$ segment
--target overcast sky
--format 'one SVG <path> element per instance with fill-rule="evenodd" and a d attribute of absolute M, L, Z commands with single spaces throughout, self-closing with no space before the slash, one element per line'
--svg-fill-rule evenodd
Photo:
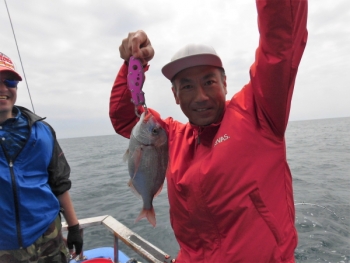
<path fill-rule="evenodd" d="M 162 66 L 169 62 L 173 54 L 184 45 L 190 43 L 203 43 L 213 46 L 222 59 L 227 73 L 228 95 L 229 99 L 249 81 L 249 68 L 253 61 L 258 42 L 258 37 L 255 1 L 251 0 L 220 1 L 208 0 L 179 0 L 175 1 L 159 0 L 130 0 L 126 1 L 116 0 L 66 0 L 58 1 L 36 0 L 7 0 L 24 68 L 35 110 L 38 115 L 47 117 L 47 121 L 56 129 L 58 138 L 64 138 L 114 134 L 108 115 L 109 99 L 110 91 L 116 75 L 122 63 L 118 48 L 122 40 L 130 32 L 142 29 L 148 34 L 156 53 L 149 70 L 144 88 L 147 106 L 156 109 L 164 117 L 171 116 L 181 121 L 186 121 L 178 105 L 176 105 L 170 89 L 170 83 L 161 73 Z M 310 0 L 309 5 L 308 29 L 309 33 L 308 43 L 298 73 L 290 117 L 290 121 L 299 120 L 345 117 L 350 116 L 350 0 Z M 4 0 L 0 0 L 0 51 L 9 56 L 15 63 L 19 72 L 23 74 Z M 26 84 L 22 82 L 19 86 L 17 104 L 32 109 Z"/>

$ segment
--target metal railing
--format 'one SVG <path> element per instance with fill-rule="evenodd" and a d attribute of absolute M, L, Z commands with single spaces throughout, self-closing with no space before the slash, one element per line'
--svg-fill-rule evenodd
<path fill-rule="evenodd" d="M 113 233 L 114 237 L 114 262 L 118 263 L 118 241 L 119 239 L 132 249 L 143 258 L 149 262 L 161 263 L 168 262 L 174 262 L 169 255 L 140 236 L 128 228 L 113 217 L 108 215 L 101 216 L 89 218 L 79 220 L 80 229 L 81 235 L 83 235 L 84 229 L 90 227 L 101 225 L 103 225 Z M 68 226 L 65 221 L 62 224 L 62 230 L 67 231 Z M 83 250 L 78 258 L 83 260 Z"/>

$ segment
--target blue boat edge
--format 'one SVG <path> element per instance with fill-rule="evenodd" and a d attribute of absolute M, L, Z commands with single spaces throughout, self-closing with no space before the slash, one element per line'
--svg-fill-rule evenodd
<path fill-rule="evenodd" d="M 84 261 L 80 260 L 76 261 L 75 259 L 70 260 L 70 263 L 74 263 L 83 262 L 87 260 L 96 259 L 111 259 L 111 262 L 114 262 L 114 248 L 112 247 L 98 247 L 100 248 L 96 248 L 84 251 Z M 118 259 L 119 263 L 127 263 L 127 261 L 131 259 L 130 258 L 120 250 L 118 250 Z"/>

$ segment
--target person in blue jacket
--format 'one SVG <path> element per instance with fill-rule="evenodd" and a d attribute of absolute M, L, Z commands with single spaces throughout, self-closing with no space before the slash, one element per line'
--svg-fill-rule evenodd
<path fill-rule="evenodd" d="M 16 70 L 11 59 L 4 54 L 0 53 L 0 197 L 0 263 L 17 262 L 35 262 L 66 263 L 69 255 L 61 231 L 61 224 L 60 211 L 64 216 L 68 225 L 67 245 L 71 253 L 74 245 L 76 254 L 80 254 L 83 244 L 79 231 L 79 223 L 68 191 L 71 187 L 70 174 L 70 168 L 56 139 L 55 133 L 51 126 L 42 120 L 46 119 L 38 116 L 24 107 L 15 106 L 17 95 L 17 85 L 22 79 Z"/>

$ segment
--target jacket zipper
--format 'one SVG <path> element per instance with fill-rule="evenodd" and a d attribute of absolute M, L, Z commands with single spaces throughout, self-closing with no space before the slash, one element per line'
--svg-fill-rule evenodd
<path fill-rule="evenodd" d="M 16 217 L 16 221 L 17 233 L 18 241 L 20 249 L 24 248 L 23 247 L 23 243 L 22 239 L 20 222 L 19 209 L 19 203 L 16 185 L 16 180 L 13 168 L 13 161 L 10 159 L 9 163 L 11 176 L 12 184 L 14 198 Z M 23 146 L 14 158 L 14 160 L 18 157 L 23 150 L 27 144 L 31 136 L 32 127 L 33 126 L 29 125 L 29 121 L 28 119 L 29 131 L 28 137 L 27 139 Z M 34 124 L 36 121 L 33 123 Z"/>
<path fill-rule="evenodd" d="M 12 186 L 14 201 L 15 208 L 16 224 L 18 243 L 21 250 L 23 247 L 23 243 L 21 233 L 20 219 L 19 212 L 19 204 L 17 191 L 16 184 L 16 180 L 13 168 L 13 160 L 9 159 L 9 157 L 0 140 L 1 147 L 8 161 L 11 177 Z M 17 157 L 22 151 L 27 144 L 31 136 L 32 127 L 34 123 L 40 120 L 44 120 L 42 119 L 44 118 L 34 121 L 31 125 L 28 118 L 26 115 L 26 117 L 28 121 L 29 130 L 29 134 L 27 139 L 23 146 L 14 158 L 14 161 Z"/>
<path fill-rule="evenodd" d="M 197 135 L 196 140 L 198 146 L 201 142 L 200 139 L 201 132 L 202 134 L 203 128 L 202 127 L 198 127 L 198 128 L 195 133 L 195 135 L 196 137 Z"/>
<path fill-rule="evenodd" d="M 18 196 L 17 192 L 16 183 L 15 177 L 13 169 L 13 164 L 12 160 L 10 160 L 9 165 L 11 177 L 13 194 L 14 200 L 15 209 L 16 221 L 17 235 L 20 249 L 22 249 L 23 245 L 22 243 L 21 230 L 19 214 Z"/>

